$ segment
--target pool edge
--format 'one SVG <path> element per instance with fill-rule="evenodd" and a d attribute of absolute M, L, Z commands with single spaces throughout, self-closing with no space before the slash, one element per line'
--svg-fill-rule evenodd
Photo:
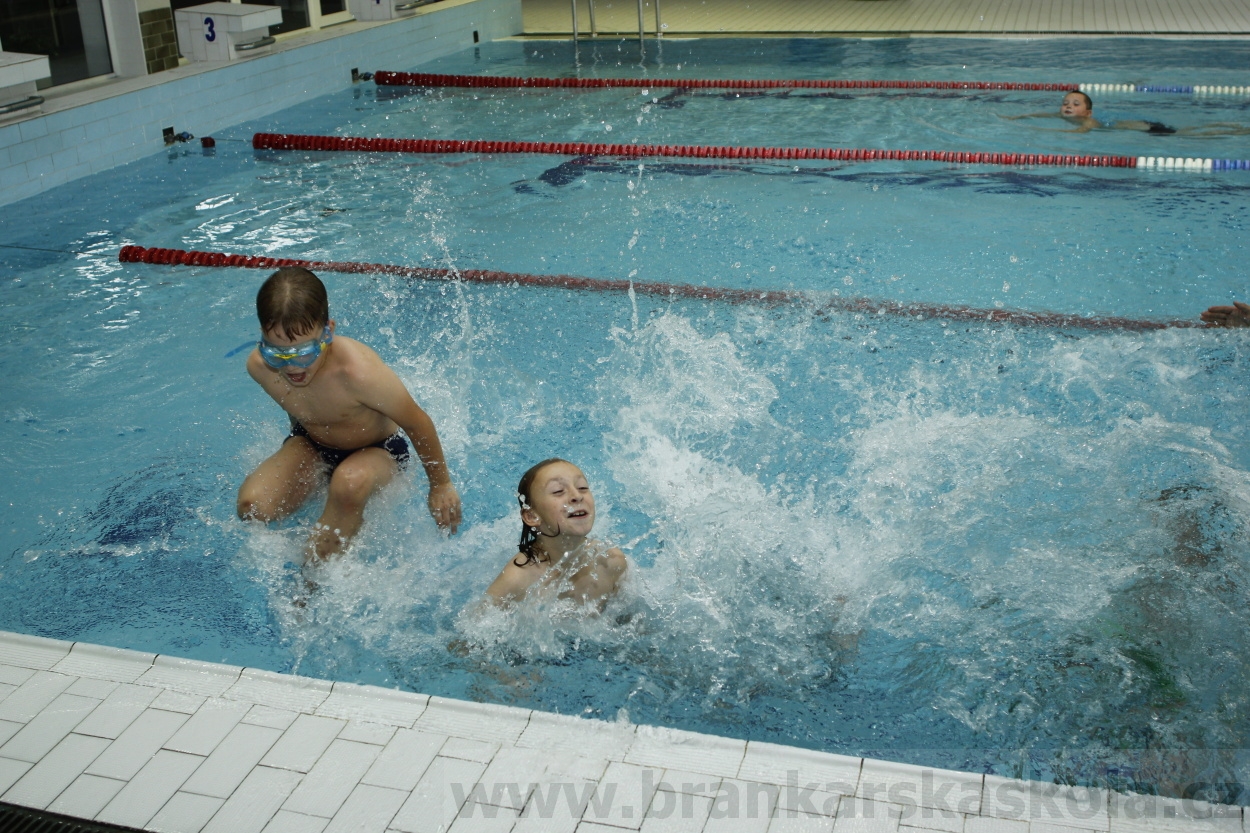
<path fill-rule="evenodd" d="M 97 821 L 153 830 L 256 831 L 316 822 L 418 833 L 436 816 L 444 829 L 587 830 L 599 825 L 637 830 L 647 818 L 687 820 L 681 829 L 700 830 L 709 818 L 755 819 L 759 831 L 803 824 L 811 829 L 886 831 L 913 828 L 958 833 L 1055 833 L 1063 831 L 1244 831 L 1244 808 L 957 772 L 651 726 L 589 720 L 516 707 L 499 706 L 0 631 L 0 801 Z M 586 813 L 577 818 L 575 796 L 580 796 Z"/>

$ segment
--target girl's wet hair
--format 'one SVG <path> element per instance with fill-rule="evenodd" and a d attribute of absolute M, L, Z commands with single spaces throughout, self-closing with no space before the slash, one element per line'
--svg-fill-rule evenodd
<path fill-rule="evenodd" d="M 328 300 L 325 285 L 310 271 L 302 267 L 283 267 L 271 275 L 259 289 L 256 301 L 257 312 L 262 332 L 267 332 L 280 328 L 288 337 L 320 330 L 329 321 Z"/>
<path fill-rule="evenodd" d="M 541 533 L 538 528 L 525 524 L 524 519 L 518 549 L 520 554 L 512 561 L 516 566 L 522 567 L 545 560 L 538 544 Z M 556 463 L 569 463 L 561 458 L 549 458 L 534 465 L 523 474 L 517 488 L 517 499 L 521 510 L 530 508 L 531 491 L 537 475 L 543 468 Z"/>

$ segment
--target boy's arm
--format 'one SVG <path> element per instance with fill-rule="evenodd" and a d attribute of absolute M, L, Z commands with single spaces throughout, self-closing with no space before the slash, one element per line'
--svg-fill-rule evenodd
<path fill-rule="evenodd" d="M 408 435 L 425 470 L 430 486 L 428 502 L 430 512 L 440 527 L 456 532 L 461 519 L 461 501 L 451 479 L 435 426 L 429 416 L 414 400 L 396 374 L 379 359 L 375 359 L 378 365 L 367 374 L 371 378 L 361 379 L 367 390 L 367 395 L 361 397 L 362 402 L 395 422 Z"/>
<path fill-rule="evenodd" d="M 451 479 L 435 426 L 429 416 L 408 396 L 412 412 L 393 418 L 410 438 L 425 470 L 430 486 L 428 501 L 429 509 L 440 528 L 449 529 L 453 533 L 457 532 L 461 517 L 461 501 Z"/>

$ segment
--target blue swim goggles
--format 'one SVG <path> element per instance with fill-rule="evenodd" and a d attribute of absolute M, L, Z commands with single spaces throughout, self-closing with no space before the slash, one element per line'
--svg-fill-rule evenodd
<path fill-rule="evenodd" d="M 328 323 L 320 337 L 300 344 L 283 347 L 270 344 L 262 338 L 257 344 L 262 359 L 271 368 L 276 370 L 289 365 L 304 368 L 310 367 L 321 355 L 325 346 L 332 342 L 332 335 Z"/>

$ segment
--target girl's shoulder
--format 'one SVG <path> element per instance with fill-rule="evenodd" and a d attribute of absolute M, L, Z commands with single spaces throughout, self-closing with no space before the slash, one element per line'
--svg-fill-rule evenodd
<path fill-rule="evenodd" d="M 487 595 L 499 600 L 518 599 L 524 596 L 529 587 L 540 578 L 545 571 L 546 565 L 533 560 L 528 560 L 525 554 L 519 552 L 510 558 L 500 573 L 486 590 Z"/>

